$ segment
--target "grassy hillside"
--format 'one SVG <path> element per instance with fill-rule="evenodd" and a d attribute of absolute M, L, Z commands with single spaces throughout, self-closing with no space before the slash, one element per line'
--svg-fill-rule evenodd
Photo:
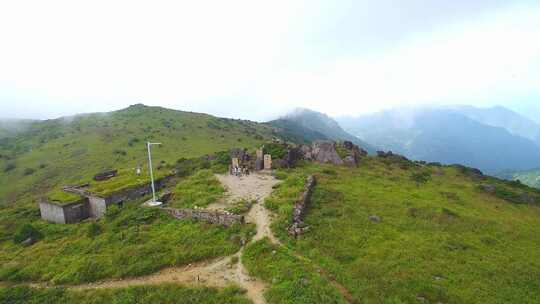
<path fill-rule="evenodd" d="M 248 304 L 252 302 L 247 300 L 239 289 L 235 288 L 228 288 L 221 290 L 211 288 L 197 287 L 184 287 L 176 285 L 164 285 L 135 287 L 120 289 L 111 289 L 80 291 L 70 291 L 63 289 L 33 289 L 25 287 L 8 288 L 0 289 L 0 303 L 21 304 L 45 304 L 62 303 L 85 304 L 108 303 L 130 303 L 145 304 L 168 303 L 178 303 L 180 298 L 182 304 Z"/>
<path fill-rule="evenodd" d="M 267 126 L 247 121 L 217 118 L 209 115 L 185 112 L 141 105 L 135 105 L 123 110 L 107 113 L 91 114 L 32 123 L 25 132 L 19 133 L 16 137 L 0 139 L 0 204 L 31 199 L 60 185 L 87 181 L 100 170 L 112 168 L 132 170 L 139 164 L 145 169 L 147 165 L 145 141 L 163 142 L 163 145 L 153 148 L 154 165 L 159 169 L 166 169 L 182 158 L 196 157 L 234 147 L 254 147 L 271 138 L 272 130 Z"/>
<path fill-rule="evenodd" d="M 284 254 L 263 244 L 253 244 L 255 248 L 247 250 L 245 256 L 253 274 L 273 284 L 267 295 L 270 303 L 290 303 L 297 296 L 295 303 L 317 303 L 316 299 L 332 294 L 324 280 L 316 277 L 321 273 L 342 284 L 356 303 L 537 303 L 540 290 L 540 242 L 537 229 L 540 225 L 540 192 L 518 184 L 485 177 L 481 178 L 460 167 L 438 167 L 418 166 L 408 162 L 373 157 L 366 159 L 358 169 L 313 165 L 280 173 L 285 179 L 265 205 L 278 214 L 273 229 L 289 250 L 289 258 L 274 259 L 268 255 Z M 305 220 L 311 230 L 295 240 L 285 233 L 291 217 L 292 205 L 303 188 L 305 176 L 314 172 L 318 178 L 311 207 Z M 303 257 L 293 265 L 302 265 L 301 261 L 309 261 L 315 270 L 299 275 L 288 270 L 301 266 L 291 266 L 295 257 Z M 340 303 L 339 297 L 333 297 L 331 302 Z M 306 285 L 307 291 L 299 291 L 302 284 Z"/>
<path fill-rule="evenodd" d="M 56 225 L 39 220 L 39 212 L 21 208 L 13 210 L 3 209 L 0 213 L 0 219 L 3 228 L 0 232 L 0 281 L 19 282 L 38 281 L 56 284 L 77 284 L 105 279 L 132 277 L 150 274 L 169 266 L 182 266 L 194 262 L 231 254 L 239 250 L 241 238 L 248 238 L 253 226 L 237 226 L 227 229 L 202 223 L 176 220 L 157 209 L 139 207 L 140 202 L 132 202 L 121 208 L 110 207 L 105 218 L 98 221 L 87 221 L 74 225 Z M 14 241 L 14 237 L 21 233 L 25 223 L 38 231 L 38 242 L 28 247 Z"/>

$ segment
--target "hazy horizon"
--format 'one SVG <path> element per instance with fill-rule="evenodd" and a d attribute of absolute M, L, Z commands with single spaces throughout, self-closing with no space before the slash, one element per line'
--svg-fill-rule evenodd
<path fill-rule="evenodd" d="M 139 103 L 226 117 L 265 121 L 301 106 L 335 116 L 366 114 L 397 107 L 451 105 L 460 104 L 480 107 L 503 106 L 540 123 L 540 2 L 527 0 L 509 1 L 488 0 L 440 2 L 410 1 L 406 3 L 393 1 L 275 1 L 269 2 L 239 1 L 217 2 L 156 1 L 149 4 L 126 1 L 95 1 L 91 3 L 59 0 L 46 2 L 19 1 L 0 4 L 0 36 L 3 42 L 0 55 L 0 117 L 11 118 L 46 119 L 92 112 L 107 112 Z"/>

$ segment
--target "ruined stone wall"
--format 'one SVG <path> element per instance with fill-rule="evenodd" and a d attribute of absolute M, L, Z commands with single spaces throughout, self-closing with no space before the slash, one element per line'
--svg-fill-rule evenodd
<path fill-rule="evenodd" d="M 311 200 L 311 196 L 316 183 L 315 175 L 310 175 L 307 179 L 304 189 L 294 207 L 293 212 L 292 225 L 288 229 L 289 234 L 296 236 L 304 232 L 310 228 L 308 227 L 303 227 L 303 219 L 308 208 Z"/>
<path fill-rule="evenodd" d="M 231 214 L 223 212 L 198 209 L 183 209 L 167 208 L 163 208 L 167 213 L 174 217 L 178 219 L 193 219 L 207 222 L 212 224 L 216 224 L 226 226 L 231 226 L 236 223 L 244 223 L 244 217 L 240 215 Z"/>

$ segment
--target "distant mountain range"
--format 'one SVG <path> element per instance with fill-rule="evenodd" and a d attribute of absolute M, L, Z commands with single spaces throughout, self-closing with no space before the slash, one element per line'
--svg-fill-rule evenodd
<path fill-rule="evenodd" d="M 349 117 L 344 117 L 337 119 L 345 130 L 367 142 L 386 150 L 390 150 L 403 154 L 408 157 L 414 159 L 446 163 L 458 163 L 478 168 L 490 174 L 494 174 L 506 171 L 514 171 L 527 170 L 539 167 L 540 163 L 540 144 L 538 140 L 540 132 L 540 126 L 528 119 L 508 109 L 501 107 L 484 109 L 465 106 L 413 109 L 399 109 L 389 110 L 353 118 Z"/>
<path fill-rule="evenodd" d="M 283 129 L 281 136 L 292 140 L 298 143 L 301 139 L 311 141 L 319 139 L 342 140 L 348 140 L 363 148 L 372 154 L 377 150 L 374 146 L 347 132 L 332 118 L 326 114 L 303 108 L 299 108 L 287 114 L 276 120 L 267 123 L 271 125 Z"/>

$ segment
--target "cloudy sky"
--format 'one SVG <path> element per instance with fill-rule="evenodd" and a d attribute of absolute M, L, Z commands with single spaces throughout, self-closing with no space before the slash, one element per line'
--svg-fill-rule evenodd
<path fill-rule="evenodd" d="M 136 102 L 225 116 L 264 120 L 296 107 L 307 107 L 334 115 L 353 115 L 398 106 L 444 104 L 504 105 L 540 121 L 540 1 L 446 0 L 339 0 L 206 1 L 135 1 L 18 0 L 0 2 L 0 117 L 49 118 L 76 113 L 115 110 Z"/>

